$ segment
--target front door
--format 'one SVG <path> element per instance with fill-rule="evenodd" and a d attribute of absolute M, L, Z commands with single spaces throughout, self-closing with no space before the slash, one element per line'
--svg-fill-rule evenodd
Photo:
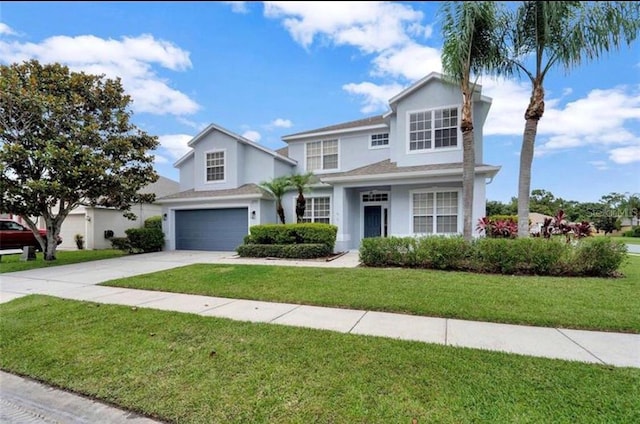
<path fill-rule="evenodd" d="M 382 219 L 382 206 L 378 205 L 373 205 L 369 206 L 364 206 L 364 237 L 381 237 Z"/>

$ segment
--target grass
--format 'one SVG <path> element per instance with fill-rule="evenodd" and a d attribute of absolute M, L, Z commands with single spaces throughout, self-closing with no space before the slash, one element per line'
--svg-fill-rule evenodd
<path fill-rule="evenodd" d="M 30 296 L 0 305 L 0 368 L 27 376 L 169 422 L 190 423 L 227 423 L 386 422 L 409 423 L 414 417 L 419 423 L 520 422 L 640 423 L 640 370 L 530 357 L 468 349 L 267 324 L 255 324 L 148 309 L 65 300 L 42 296 Z"/>
<path fill-rule="evenodd" d="M 63 265 L 119 257 L 127 254 L 119 250 L 105 249 L 103 250 L 87 250 L 65 251 L 57 251 L 56 254 L 57 259 L 54 261 L 45 261 L 43 253 L 37 252 L 35 261 L 20 261 L 21 254 L 5 256 L 0 260 L 0 273 L 19 271 L 46 267 Z"/>
<path fill-rule="evenodd" d="M 640 333 L 640 256 L 630 257 L 623 270 L 627 277 L 614 279 L 508 276 L 427 270 L 366 268 L 342 269 L 245 265 L 198 264 L 134 277 L 105 282 L 103 285 L 224 297 L 404 313 L 418 315 L 542 326 Z"/>
<path fill-rule="evenodd" d="M 640 245 L 640 238 L 638 237 L 632 237 L 612 236 L 606 236 L 613 240 L 622 242 L 626 244 L 629 244 Z"/>

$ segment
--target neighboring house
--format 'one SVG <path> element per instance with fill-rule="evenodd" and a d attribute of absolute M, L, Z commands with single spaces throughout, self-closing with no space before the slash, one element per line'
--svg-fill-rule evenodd
<path fill-rule="evenodd" d="M 530 233 L 536 234 L 540 233 L 544 224 L 545 219 L 553 219 L 554 217 L 547 215 L 539 213 L 534 212 L 530 212 L 529 215 L 530 229 Z"/>
<path fill-rule="evenodd" d="M 461 93 L 457 86 L 445 81 L 440 74 L 432 73 L 389 100 L 389 112 L 382 115 L 298 133 L 282 137 L 288 146 L 275 152 L 212 123 L 188 143 L 192 150 L 175 163 L 180 173 L 180 192 L 157 200 L 163 205 L 164 227 L 167 249 L 234 250 L 243 240 L 252 224 L 277 223 L 273 198 L 256 185 L 271 178 L 298 173 L 312 172 L 320 179 L 307 194 L 306 221 L 331 223 L 338 227 L 336 250 L 357 249 L 363 237 L 439 234 L 458 234 L 462 232 L 462 135 L 460 131 Z M 483 164 L 483 128 L 492 100 L 482 95 L 478 85 L 474 94 L 474 127 L 476 162 L 473 223 L 485 215 L 485 187 L 501 167 Z M 283 200 L 287 222 L 295 222 L 295 191 L 290 191 Z"/>
<path fill-rule="evenodd" d="M 62 244 L 57 248 L 62 249 L 76 249 L 75 234 L 83 235 L 85 249 L 104 249 L 112 247 L 108 236 L 125 237 L 125 229 L 142 227 L 146 218 L 162 215 L 162 206 L 158 204 L 143 203 L 131 205 L 131 212 L 137 216 L 136 220 L 131 220 L 123 216 L 123 212 L 117 209 L 102 207 L 80 206 L 72 210 L 66 218 L 62 225 L 60 234 L 63 240 Z M 179 191 L 179 183 L 170 179 L 160 176 L 156 182 L 148 185 L 140 190 L 140 194 L 155 193 L 157 199 Z"/>

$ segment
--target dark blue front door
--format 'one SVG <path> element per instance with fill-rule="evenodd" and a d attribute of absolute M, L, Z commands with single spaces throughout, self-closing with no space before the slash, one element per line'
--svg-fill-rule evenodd
<path fill-rule="evenodd" d="M 382 210 L 382 206 L 364 206 L 364 237 L 381 237 Z"/>

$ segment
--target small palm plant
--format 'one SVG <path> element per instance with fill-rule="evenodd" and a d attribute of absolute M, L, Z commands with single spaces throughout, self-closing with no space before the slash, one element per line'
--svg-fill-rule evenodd
<path fill-rule="evenodd" d="M 279 218 L 282 224 L 285 224 L 285 216 L 284 209 L 282 205 L 282 199 L 287 190 L 292 186 L 288 177 L 278 177 L 268 181 L 262 182 L 259 186 L 264 189 L 271 193 L 274 197 L 276 202 L 276 211 Z"/>
<path fill-rule="evenodd" d="M 304 196 L 304 192 L 308 190 L 309 185 L 313 178 L 313 173 L 309 173 L 302 174 L 294 174 L 289 177 L 290 185 L 295 188 L 298 192 L 298 196 L 296 200 L 296 212 L 297 222 L 299 223 L 303 222 L 303 219 L 306 207 L 306 200 Z"/>

